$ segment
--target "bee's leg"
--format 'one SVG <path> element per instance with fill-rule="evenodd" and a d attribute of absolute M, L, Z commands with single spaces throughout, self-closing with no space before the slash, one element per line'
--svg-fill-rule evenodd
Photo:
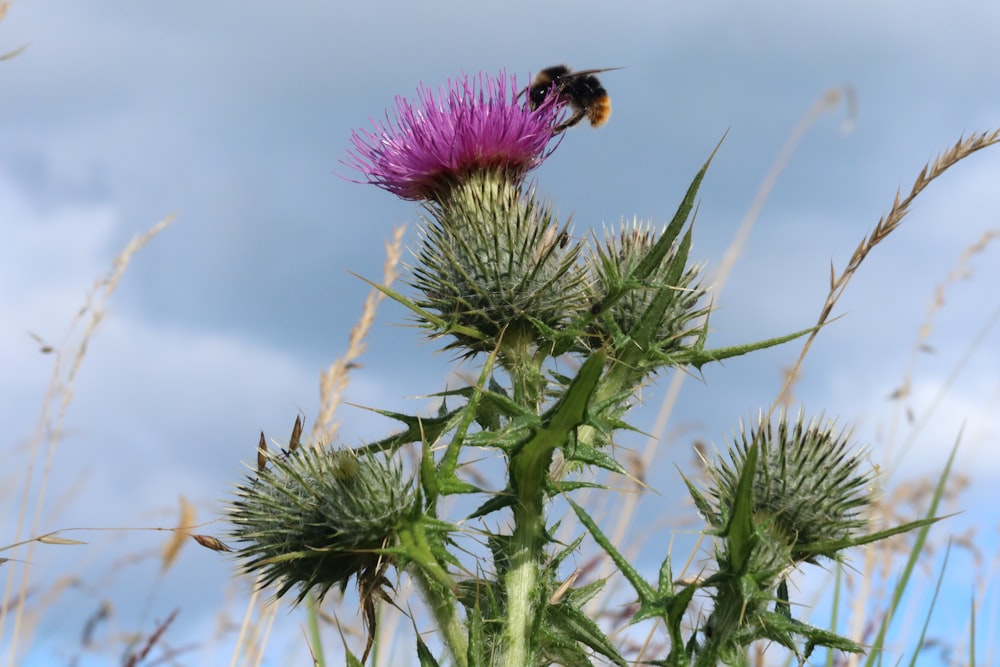
<path fill-rule="evenodd" d="M 585 109 L 574 109 L 573 115 L 554 129 L 554 133 L 559 133 L 570 127 L 571 127 L 577 124 L 585 117 L 586 113 Z"/>

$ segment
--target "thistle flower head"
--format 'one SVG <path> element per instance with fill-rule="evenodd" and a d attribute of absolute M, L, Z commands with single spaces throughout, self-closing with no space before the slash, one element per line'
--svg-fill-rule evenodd
<path fill-rule="evenodd" d="M 760 447 L 752 493 L 754 520 L 765 539 L 760 542 L 763 551 L 773 548 L 774 556 L 787 553 L 792 566 L 805 562 L 814 562 L 818 556 L 840 559 L 838 550 L 868 524 L 863 512 L 871 502 L 872 474 L 862 469 L 863 457 L 849 450 L 849 431 L 838 429 L 836 423 L 817 418 L 806 422 L 801 411 L 793 421 L 785 412 L 778 415 L 776 427 L 760 418 L 749 430 L 744 428 L 729 450 L 729 461 L 721 460 L 710 468 L 715 483 L 710 490 L 718 512 L 708 518 L 716 529 L 724 526 L 736 498 L 738 485 L 747 452 L 755 441 Z"/>
<path fill-rule="evenodd" d="M 236 555 L 246 573 L 260 573 L 262 587 L 277 582 L 279 598 L 295 586 L 299 588 L 298 603 L 311 591 L 323 596 L 334 584 L 344 589 L 352 576 L 358 577 L 360 585 L 369 578 L 379 579 L 385 557 L 380 550 L 393 545 L 399 523 L 414 504 L 415 493 L 410 482 L 405 481 L 399 465 L 374 455 L 356 454 L 352 450 L 306 447 L 279 455 L 265 454 L 272 468 L 261 470 L 237 489 L 236 500 L 228 510 L 229 518 L 234 527 L 233 537 L 241 543 Z"/>
<path fill-rule="evenodd" d="M 416 102 L 397 96 L 395 111 L 387 112 L 385 123 L 372 119 L 373 131 L 361 129 L 352 133 L 353 148 L 344 164 L 361 172 L 365 181 L 408 200 L 439 200 L 472 172 L 500 172 L 517 183 L 552 152 L 548 148 L 561 110 L 554 99 L 532 109 L 519 100 L 516 79 L 502 71 L 496 78 L 483 73 L 473 77 L 464 74 L 440 89 L 436 95 L 429 87 L 420 86 Z"/>
<path fill-rule="evenodd" d="M 448 333 L 456 339 L 450 347 L 465 349 L 467 354 L 493 350 L 501 339 L 504 344 L 538 343 L 538 327 L 556 329 L 561 327 L 584 300 L 584 278 L 577 262 L 579 247 L 562 240 L 568 238 L 567 226 L 559 224 L 549 204 L 504 179 L 478 175 L 456 186 L 445 204 L 429 203 L 422 230 L 422 241 L 411 284 L 421 292 L 420 308 L 439 313 L 447 324 L 443 327 L 436 321 L 419 321 L 437 335 Z"/>
<path fill-rule="evenodd" d="M 704 325 L 696 323 L 708 313 L 708 308 L 701 303 L 706 291 L 698 283 L 700 267 L 686 267 L 687 254 L 678 239 L 663 238 L 667 229 L 655 230 L 650 223 L 636 220 L 623 221 L 616 233 L 606 230 L 603 243 L 595 242 L 596 252 L 587 257 L 588 272 L 592 278 L 591 312 L 599 315 L 591 324 L 588 331 L 591 346 L 599 347 L 608 343 L 614 350 L 623 340 L 625 349 L 645 351 L 639 356 L 634 351 L 628 362 L 644 372 L 658 368 L 673 353 L 691 346 L 693 338 L 700 333 Z M 658 262 L 651 266 L 649 256 L 655 252 L 663 252 Z M 668 242 L 669 248 L 661 247 Z"/>

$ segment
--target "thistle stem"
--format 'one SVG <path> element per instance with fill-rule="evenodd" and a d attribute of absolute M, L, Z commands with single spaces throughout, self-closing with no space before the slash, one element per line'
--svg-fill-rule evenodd
<path fill-rule="evenodd" d="M 499 363 L 510 375 L 514 400 L 521 405 L 537 409 L 541 399 L 541 389 L 544 383 L 539 366 L 540 362 L 534 353 L 534 347 L 537 341 L 530 324 L 522 321 L 515 321 L 505 330 L 500 347 Z"/>
<path fill-rule="evenodd" d="M 537 591 L 544 532 L 541 502 L 528 505 L 520 504 L 515 511 L 515 528 L 511 543 L 510 568 L 505 578 L 508 606 L 503 645 L 506 652 L 500 664 L 510 667 L 522 667 L 533 664 L 531 640 L 538 610 Z"/>
<path fill-rule="evenodd" d="M 533 637 L 541 609 L 539 575 L 544 557 L 544 547 L 547 540 L 544 517 L 544 480 L 552 463 L 553 447 L 538 442 L 528 445 L 511 457 L 509 473 L 512 487 L 519 498 L 514 506 L 514 529 L 510 540 L 509 569 L 504 580 L 507 598 L 507 617 L 502 644 L 506 652 L 499 664 L 509 667 L 523 667 L 534 663 Z"/>

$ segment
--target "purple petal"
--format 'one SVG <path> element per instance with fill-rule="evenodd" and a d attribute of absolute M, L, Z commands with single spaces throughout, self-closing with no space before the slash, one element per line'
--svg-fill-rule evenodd
<path fill-rule="evenodd" d="M 429 87 L 420 85 L 416 103 L 397 95 L 394 113 L 387 112 L 384 123 L 371 119 L 374 131 L 359 129 L 352 133 L 353 150 L 348 150 L 349 159 L 342 163 L 363 173 L 364 180 L 407 200 L 434 199 L 471 173 L 486 171 L 502 172 L 513 180 L 520 180 L 551 153 L 550 145 L 559 112 L 555 99 L 531 110 L 525 102 L 518 100 L 516 78 L 502 71 L 495 78 L 483 73 L 471 78 L 467 74 L 450 81 L 435 94 Z"/>

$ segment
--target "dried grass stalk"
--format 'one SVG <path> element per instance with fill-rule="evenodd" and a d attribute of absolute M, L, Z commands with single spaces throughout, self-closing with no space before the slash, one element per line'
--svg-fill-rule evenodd
<path fill-rule="evenodd" d="M 959 140 L 949 149 L 939 154 L 932 163 L 926 164 L 915 180 L 908 195 L 903 197 L 898 189 L 889 213 L 882 217 L 868 236 L 862 239 L 842 272 L 838 276 L 831 264 L 830 288 L 816 324 L 816 329 L 807 337 L 800 355 L 789 372 L 772 409 L 787 402 L 788 397 L 805 357 L 822 326 L 827 323 L 832 312 L 851 279 L 871 251 L 900 226 L 917 196 L 934 180 L 965 158 L 980 150 L 1000 142 L 1000 129 L 987 132 L 981 132 Z"/>
<path fill-rule="evenodd" d="M 361 317 L 352 329 L 349 336 L 348 349 L 342 357 L 333 362 L 320 378 L 320 410 L 310 436 L 310 441 L 314 447 L 333 440 L 340 424 L 333 421 L 335 411 L 342 401 L 343 393 L 349 382 L 349 371 L 357 366 L 356 361 L 363 353 L 366 347 L 364 340 L 372 325 L 378 305 L 385 297 L 385 293 L 373 288 L 365 301 Z M 404 227 L 400 226 L 394 229 L 392 239 L 386 243 L 386 260 L 383 267 L 383 285 L 387 287 L 398 277 Z"/>

